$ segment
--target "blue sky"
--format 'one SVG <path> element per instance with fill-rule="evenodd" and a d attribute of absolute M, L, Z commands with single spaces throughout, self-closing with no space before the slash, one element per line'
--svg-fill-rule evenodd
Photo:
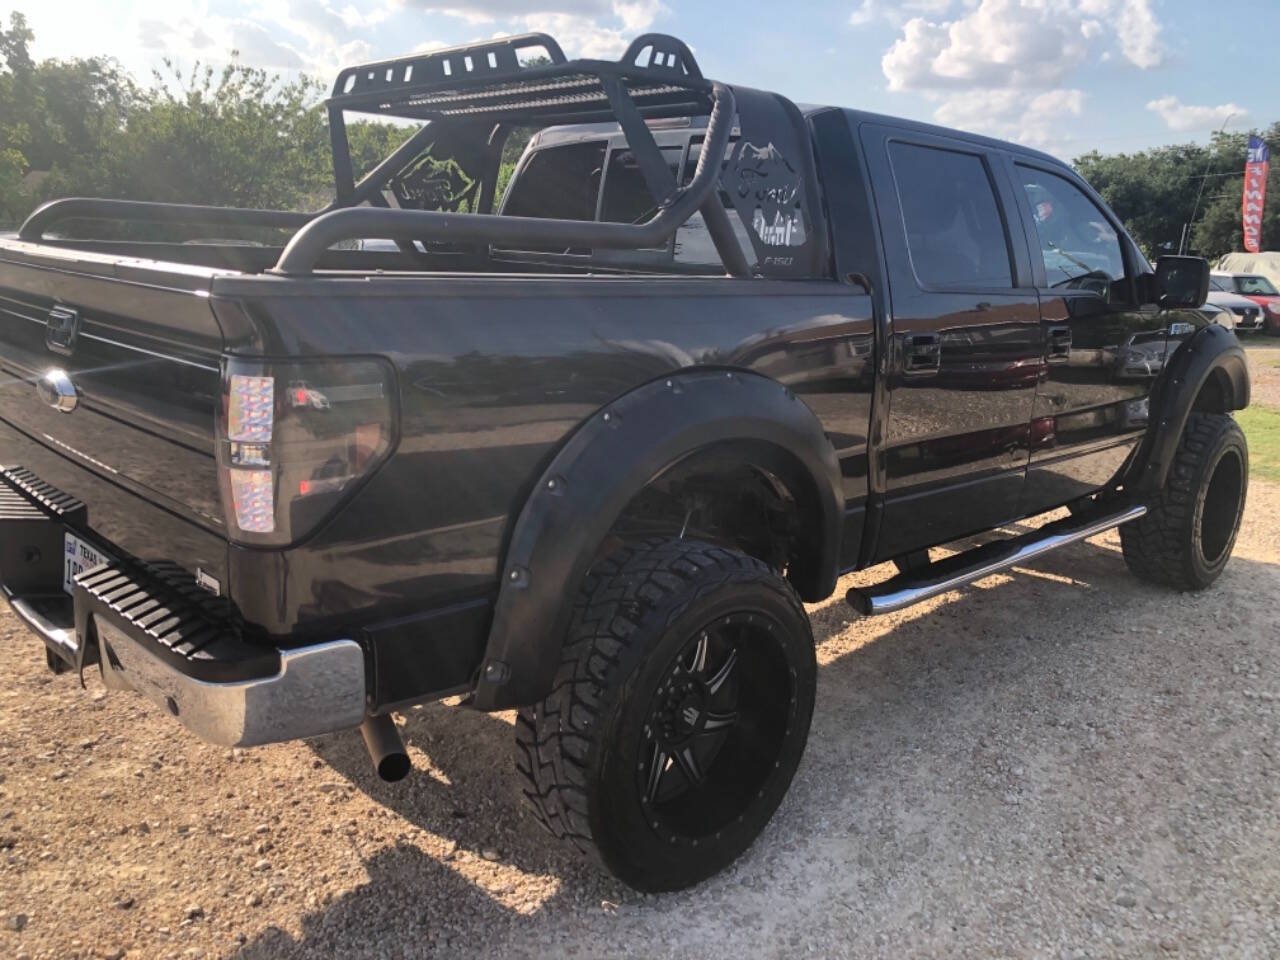
<path fill-rule="evenodd" d="M 544 30 L 559 38 L 569 55 L 616 57 L 631 37 L 648 30 L 671 33 L 689 42 L 708 76 L 782 92 L 798 102 L 827 102 L 938 122 L 1027 142 L 1069 158 L 1091 149 L 1111 152 L 1206 138 L 1226 120 L 1234 131 L 1280 119 L 1280 73 L 1275 54 L 1280 36 L 1280 0 L 1210 3 L 1199 0 L 774 0 L 349 0 L 11 0 L 8 7 L 24 11 L 36 32 L 36 56 L 113 55 L 142 78 L 166 55 L 182 63 L 224 61 L 234 48 L 250 64 L 330 78 L 341 65 L 511 33 Z"/>

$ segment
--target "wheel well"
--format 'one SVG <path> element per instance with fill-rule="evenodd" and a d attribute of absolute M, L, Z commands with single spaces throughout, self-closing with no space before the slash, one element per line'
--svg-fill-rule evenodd
<path fill-rule="evenodd" d="M 1220 367 L 1212 371 L 1202 386 L 1191 407 L 1192 412 L 1215 413 L 1226 413 L 1236 408 L 1234 397 L 1234 386 L 1230 377 L 1224 369 Z"/>
<path fill-rule="evenodd" d="M 821 533 L 821 524 L 808 479 L 779 462 L 765 463 L 742 449 L 705 450 L 681 461 L 649 482 L 623 510 L 599 549 L 598 558 L 609 554 L 625 541 L 659 535 L 703 540 L 738 549 L 785 573 L 806 600 L 816 591 L 810 589 Z"/>

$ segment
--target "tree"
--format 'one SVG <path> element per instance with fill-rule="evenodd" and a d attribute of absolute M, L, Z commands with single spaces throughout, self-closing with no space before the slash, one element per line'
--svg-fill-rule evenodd
<path fill-rule="evenodd" d="M 38 198 L 24 183 L 32 171 L 45 172 L 56 167 L 94 161 L 104 142 L 118 134 L 138 101 L 137 87 L 113 60 L 100 58 L 34 63 L 28 51 L 33 35 L 21 13 L 13 13 L 8 30 L 0 30 L 0 220 L 16 220 L 25 215 Z"/>
<path fill-rule="evenodd" d="M 1241 198 L 1247 134 L 1217 134 L 1208 146 L 1188 144 L 1159 147 L 1131 154 L 1102 155 L 1094 151 L 1075 160 L 1075 166 L 1111 206 L 1149 256 L 1178 251 L 1184 225 L 1192 223 L 1189 248 L 1213 259 L 1229 251 L 1242 249 Z M 1280 248 L 1280 163 L 1274 167 L 1268 184 L 1269 200 L 1263 226 L 1263 246 Z M 1274 124 L 1262 135 L 1280 148 L 1280 123 Z M 1203 182 L 1203 193 L 1197 207 L 1197 196 Z"/>
<path fill-rule="evenodd" d="M 113 61 L 103 58 L 34 62 L 29 53 L 32 34 L 21 14 L 11 15 L 9 29 L 0 28 L 0 224 L 20 222 L 40 200 L 73 195 L 219 205 L 314 210 L 328 203 L 334 192 L 321 84 L 306 77 L 291 81 L 235 61 L 222 68 L 198 65 L 183 74 L 168 62 L 143 89 Z M 347 128 L 355 166 L 360 173 L 376 165 L 412 131 L 386 122 L 356 121 Z"/>

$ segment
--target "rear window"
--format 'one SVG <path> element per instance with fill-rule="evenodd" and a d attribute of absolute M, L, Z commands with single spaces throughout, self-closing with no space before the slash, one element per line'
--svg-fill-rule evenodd
<path fill-rule="evenodd" d="M 1265 276 L 1239 276 L 1235 277 L 1236 290 L 1241 294 L 1259 296 L 1277 295 L 1277 289 Z"/>
<path fill-rule="evenodd" d="M 894 141 L 889 147 L 913 269 L 920 283 L 927 286 L 1013 287 L 1012 270 L 1006 234 L 985 162 L 978 155 Z"/>
<path fill-rule="evenodd" d="M 514 180 L 501 210 L 502 214 L 512 216 L 590 221 L 595 219 L 606 145 L 602 140 L 551 147 L 540 150 L 530 156 L 524 168 Z"/>
<path fill-rule="evenodd" d="M 658 208 L 642 174 L 634 154 L 629 148 L 613 151 L 610 157 L 604 185 L 603 214 L 602 221 L 618 223 L 641 224 L 651 219 L 658 213 Z M 661 150 L 674 182 L 678 177 L 683 147 L 668 147 Z"/>

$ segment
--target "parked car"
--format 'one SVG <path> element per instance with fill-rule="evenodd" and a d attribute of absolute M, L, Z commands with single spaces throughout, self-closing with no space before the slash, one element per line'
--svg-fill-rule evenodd
<path fill-rule="evenodd" d="M 1211 287 L 1216 285 L 1226 292 L 1239 296 L 1257 305 L 1262 312 L 1266 332 L 1271 335 L 1280 335 L 1280 291 L 1265 275 L 1248 273 L 1230 273 L 1213 271 L 1210 279 Z"/>
<path fill-rule="evenodd" d="M 642 890 L 686 887 L 723 869 L 754 841 L 785 795 L 805 748 L 818 683 L 814 639 L 803 604 L 831 596 L 841 574 L 893 560 L 899 573 L 843 595 L 861 616 L 895 611 L 1112 528 L 1134 575 L 1177 591 L 1209 588 L 1231 557 L 1249 479 L 1246 440 L 1230 413 L 1249 403 L 1248 366 L 1234 334 L 1202 316 L 1210 275 L 1203 259 L 1166 256 L 1151 266 L 1100 197 L 1064 162 L 1016 144 L 857 110 L 795 106 L 783 96 L 706 80 L 685 43 L 650 33 L 614 62 L 569 59 L 541 33 L 343 69 L 328 102 L 336 201 L 318 215 L 72 198 L 42 206 L 0 250 L 0 580 L 13 610 L 41 640 L 54 673 L 97 669 L 110 690 L 136 690 L 205 740 L 238 747 L 360 728 L 379 775 L 396 780 L 411 769 L 392 712 L 458 694 L 475 711 L 517 710 L 514 766 L 535 816 L 556 836 Z M 165 236 L 241 224 L 294 230 L 284 247 L 48 237 L 53 227 L 85 217 L 165 222 Z M 362 180 L 354 180 L 343 122 L 348 110 L 424 124 Z M 535 127 L 504 199 L 496 195 L 507 136 Z M 1071 504 L 1071 514 L 1006 538 L 1003 527 Z M 928 549 L 976 535 L 985 541 L 933 562 Z"/>
<path fill-rule="evenodd" d="M 1254 274 L 1265 276 L 1273 285 L 1280 289 L 1280 251 L 1263 251 L 1259 253 L 1234 252 L 1221 256 L 1213 268 L 1216 272 Z"/>
<path fill-rule="evenodd" d="M 1234 285 L 1231 277 L 1218 274 L 1211 274 L 1208 298 L 1202 310 L 1217 308 L 1231 318 L 1227 325 L 1238 332 L 1252 332 L 1266 329 L 1266 319 L 1263 306 L 1253 300 L 1234 292 Z"/>

